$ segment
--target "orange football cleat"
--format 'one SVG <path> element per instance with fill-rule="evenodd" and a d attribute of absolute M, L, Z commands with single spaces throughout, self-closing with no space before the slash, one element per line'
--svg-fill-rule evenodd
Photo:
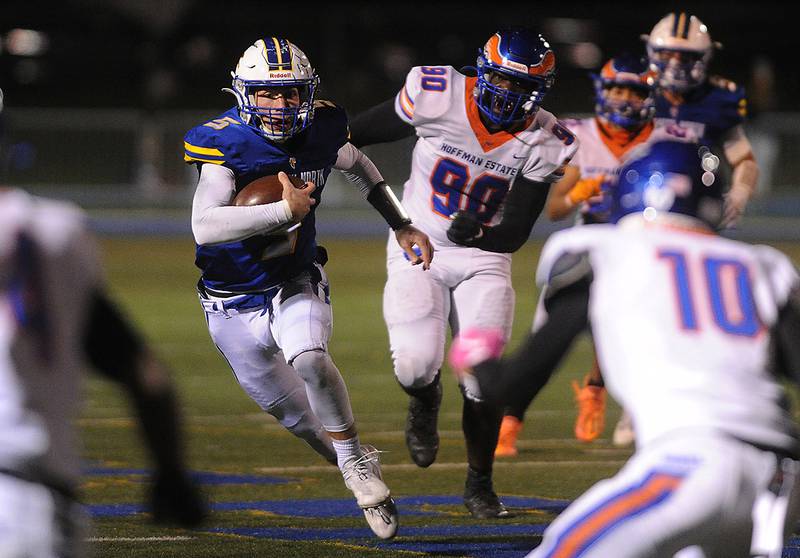
<path fill-rule="evenodd" d="M 517 418 L 510 415 L 505 415 L 502 421 L 497 445 L 494 453 L 495 457 L 508 457 L 515 456 L 519 453 L 516 445 L 517 439 L 523 428 L 523 423 Z"/>
<path fill-rule="evenodd" d="M 572 386 L 575 393 L 575 398 L 578 409 L 578 414 L 575 425 L 575 435 L 578 440 L 584 442 L 592 442 L 601 435 L 605 427 L 606 391 L 604 387 L 588 384 L 589 374 L 584 379 L 582 388 L 577 381 L 572 380 Z"/>

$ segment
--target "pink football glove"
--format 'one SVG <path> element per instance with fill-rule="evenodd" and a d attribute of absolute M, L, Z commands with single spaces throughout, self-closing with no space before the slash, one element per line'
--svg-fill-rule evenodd
<path fill-rule="evenodd" d="M 454 339 L 449 352 L 449 363 L 459 376 L 468 369 L 483 361 L 500 357 L 506 341 L 502 330 L 498 328 L 471 328 L 462 332 Z"/>

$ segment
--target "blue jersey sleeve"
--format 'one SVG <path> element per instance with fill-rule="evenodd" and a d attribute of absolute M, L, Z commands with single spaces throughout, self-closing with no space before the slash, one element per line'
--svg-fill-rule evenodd
<path fill-rule="evenodd" d="M 239 119 L 234 108 L 216 118 L 193 128 L 187 132 L 184 138 L 184 161 L 188 164 L 203 164 L 207 163 L 226 166 L 238 172 L 242 166 L 242 156 L 244 149 L 244 144 L 251 133 L 243 122 Z"/>

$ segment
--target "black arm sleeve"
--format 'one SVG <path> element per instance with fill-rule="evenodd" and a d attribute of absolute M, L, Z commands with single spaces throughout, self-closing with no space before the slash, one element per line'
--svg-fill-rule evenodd
<path fill-rule="evenodd" d="M 776 371 L 780 374 L 785 376 L 800 385 L 800 292 L 794 292 L 786 306 L 780 310 L 778 321 L 773 331 L 773 341 Z"/>
<path fill-rule="evenodd" d="M 162 474 L 170 474 L 183 468 L 181 456 L 180 432 L 176 396 L 169 381 L 156 382 L 156 386 L 148 386 L 143 376 L 146 369 L 151 366 L 161 366 L 150 353 L 145 344 L 131 324 L 127 321 L 113 302 L 101 291 L 95 291 L 90 302 L 89 319 L 83 341 L 84 351 L 89 361 L 100 373 L 123 386 L 136 410 L 146 443 Z"/>
<path fill-rule="evenodd" d="M 548 312 L 548 318 L 545 324 L 534 333 L 529 334 L 523 344 L 512 354 L 500 360 L 492 360 L 476 365 L 475 371 L 482 395 L 489 401 L 497 405 L 523 409 L 527 407 L 545 385 L 576 337 L 588 326 L 588 308 L 591 277 L 585 277 L 579 281 L 558 291 L 548 298 L 545 305 Z"/>
<path fill-rule="evenodd" d="M 414 127 L 402 120 L 394 110 L 394 97 L 355 116 L 350 122 L 350 142 L 359 148 L 368 145 L 396 141 L 414 135 L 415 131 Z"/>
<path fill-rule="evenodd" d="M 517 251 L 527 240 L 537 219 L 543 210 L 548 194 L 550 185 L 546 183 L 536 182 L 517 176 L 506 198 L 504 212 L 501 222 L 493 227 L 484 227 L 482 235 L 474 241 L 474 246 L 487 251 L 509 253 Z"/>

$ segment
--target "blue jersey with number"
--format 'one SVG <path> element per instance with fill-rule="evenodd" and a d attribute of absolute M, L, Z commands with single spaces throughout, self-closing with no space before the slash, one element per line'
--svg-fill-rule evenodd
<path fill-rule="evenodd" d="M 185 161 L 190 164 L 214 164 L 226 166 L 234 172 L 237 192 L 255 179 L 283 171 L 314 183 L 316 188 L 312 196 L 316 201 L 298 229 L 290 232 L 255 235 L 239 241 L 209 246 L 197 245 L 195 263 L 202 270 L 202 283 L 210 289 L 232 292 L 259 292 L 279 284 L 311 266 L 316 253 L 315 209 L 319 206 L 324 185 L 340 149 L 347 141 L 347 119 L 343 109 L 327 101 L 316 101 L 313 123 L 305 130 L 284 143 L 273 143 L 242 121 L 236 108 L 232 108 L 215 119 L 191 129 L 185 136 Z"/>
<path fill-rule="evenodd" d="M 709 147 L 722 145 L 725 134 L 733 127 L 741 124 L 746 117 L 747 109 L 744 89 L 732 82 L 718 77 L 712 77 L 707 82 L 692 90 L 685 98 L 684 104 L 673 105 L 662 95 L 656 96 L 656 113 L 655 118 L 657 126 L 668 126 L 672 134 L 679 135 L 683 133 L 691 136 Z"/>

